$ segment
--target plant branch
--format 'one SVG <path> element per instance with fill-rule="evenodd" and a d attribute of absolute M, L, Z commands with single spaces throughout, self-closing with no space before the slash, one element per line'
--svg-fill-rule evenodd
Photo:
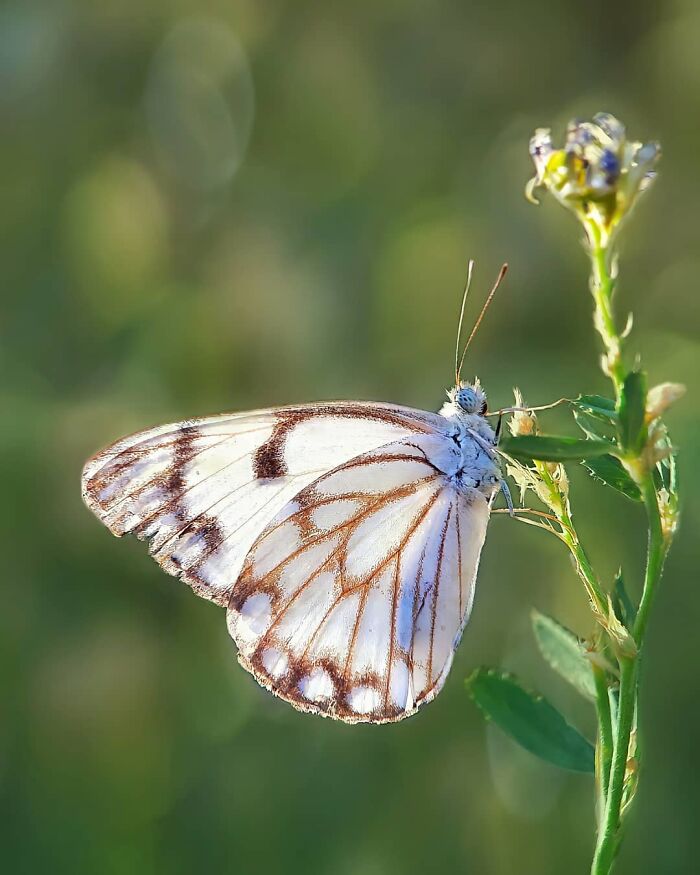
<path fill-rule="evenodd" d="M 606 673 L 600 666 L 593 664 L 592 667 L 596 693 L 596 705 L 598 720 L 597 760 L 596 761 L 597 779 L 599 790 L 599 817 L 601 821 L 604 815 L 609 785 L 610 774 L 613 752 L 613 732 L 608 683 Z"/>
<path fill-rule="evenodd" d="M 615 283 L 609 263 L 610 254 L 609 237 L 603 235 L 597 223 L 589 222 L 584 225 L 589 241 L 592 272 L 590 286 L 595 303 L 594 324 L 602 339 L 606 352 L 603 368 L 613 381 L 617 400 L 619 398 L 625 375 L 625 371 L 622 355 L 622 339 L 617 330 L 612 309 L 612 299 Z"/>
<path fill-rule="evenodd" d="M 591 871 L 591 875 L 609 875 L 619 844 L 620 811 L 623 798 L 630 740 L 635 710 L 637 678 L 637 657 L 626 657 L 620 660 L 620 688 L 617 730 L 615 734 L 608 791 L 604 813 Z"/>
<path fill-rule="evenodd" d="M 600 583 L 591 563 L 580 541 L 572 520 L 568 497 L 562 493 L 547 467 L 547 463 L 536 462 L 536 466 L 543 481 L 550 490 L 551 498 L 550 506 L 562 526 L 561 536 L 569 548 L 576 564 L 576 570 L 583 583 L 590 600 L 596 611 L 597 615 L 605 615 L 606 601 Z"/>
<path fill-rule="evenodd" d="M 647 560 L 643 590 L 637 615 L 634 625 L 633 634 L 637 646 L 641 648 L 647 628 L 650 612 L 658 587 L 667 550 L 667 545 L 663 532 L 657 496 L 653 479 L 653 475 L 650 471 L 646 471 L 639 485 L 646 508 L 648 520 L 648 537 Z"/>

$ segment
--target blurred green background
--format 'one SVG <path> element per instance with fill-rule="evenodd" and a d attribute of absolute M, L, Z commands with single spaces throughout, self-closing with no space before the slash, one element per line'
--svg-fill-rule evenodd
<path fill-rule="evenodd" d="M 686 511 L 650 631 L 643 694 L 645 773 L 619 872 L 697 872 L 700 589 L 697 584 L 699 355 L 698 140 L 700 133 L 700 8 L 691 0 L 661 3 L 461 2 L 450 0 L 358 0 L 354 3 L 269 0 L 9 1 L 0 8 L 0 147 L 2 274 L 0 365 L 3 567 L 0 751 L 0 843 L 4 871 L 66 873 L 302 872 L 347 875 L 586 872 L 592 849 L 592 782 L 542 765 L 484 724 L 464 692 L 463 678 L 478 663 L 505 665 L 545 692 L 589 732 L 593 715 L 540 663 L 528 630 L 531 605 L 555 614 L 584 635 L 591 629 L 583 594 L 557 541 L 501 516 L 493 519 L 484 552 L 475 612 L 443 694 L 415 718 L 391 727 L 349 727 L 298 714 L 260 689 L 237 664 L 222 612 L 158 570 L 138 541 L 117 542 L 82 506 L 78 492 L 81 463 L 99 447 L 134 429 L 200 414 L 325 398 L 384 399 L 436 410 L 449 383 L 456 318 L 468 256 L 478 259 L 472 314 L 504 259 L 512 269 L 468 357 L 465 374 L 479 373 L 495 406 L 507 404 L 516 383 L 532 404 L 607 387 L 597 368 L 584 256 L 575 222 L 551 202 L 535 209 L 524 200 L 530 131 L 605 109 L 623 118 L 634 137 L 662 140 L 661 176 L 623 236 L 619 313 L 636 313 L 630 351 L 641 351 L 653 381 L 685 381 L 690 393 L 669 418 L 682 452 Z M 575 516 L 593 556 L 608 577 L 621 560 L 635 590 L 643 547 L 642 511 L 573 470 Z M 544 422 L 563 429 L 560 413 Z"/>

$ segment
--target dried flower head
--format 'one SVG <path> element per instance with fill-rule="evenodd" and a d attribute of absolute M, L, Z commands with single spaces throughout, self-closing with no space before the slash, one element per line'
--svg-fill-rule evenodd
<path fill-rule="evenodd" d="M 680 515 L 677 495 L 672 495 L 666 488 L 662 488 L 657 492 L 657 497 L 661 522 L 661 526 L 664 539 L 668 543 L 672 540 L 678 528 Z"/>
<path fill-rule="evenodd" d="M 522 503 L 527 489 L 532 490 L 545 505 L 556 513 L 560 509 L 568 494 L 569 484 L 565 469 L 561 464 L 554 462 L 535 462 L 530 466 L 512 459 L 507 467 L 507 473 L 516 483 L 520 490 Z M 518 388 L 514 388 L 514 409 L 508 427 L 513 436 L 538 435 L 538 423 L 535 413 L 526 407 L 522 394 Z"/>
<path fill-rule="evenodd" d="M 520 391 L 517 387 L 514 390 L 515 408 L 511 418 L 508 424 L 510 432 L 513 436 L 526 435 L 533 435 L 537 433 L 537 420 L 535 414 L 531 411 L 525 408 L 524 400 Z"/>
<path fill-rule="evenodd" d="M 568 126 L 564 148 L 554 149 L 550 129 L 545 128 L 537 129 L 530 142 L 530 152 L 536 167 L 536 176 L 527 184 L 526 195 L 535 203 L 534 191 L 540 187 L 546 188 L 565 206 L 574 212 L 585 225 L 595 224 L 600 232 L 609 237 L 622 218 L 628 213 L 638 195 L 648 187 L 655 174 L 655 166 L 661 154 L 660 145 L 654 142 L 644 144 L 627 139 L 625 126 L 610 113 L 599 113 L 590 121 L 573 120 Z"/>

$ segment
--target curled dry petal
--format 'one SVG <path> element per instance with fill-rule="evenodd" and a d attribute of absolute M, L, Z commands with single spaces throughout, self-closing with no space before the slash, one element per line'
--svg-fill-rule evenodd
<path fill-rule="evenodd" d="M 678 400 L 684 396 L 686 388 L 683 384 L 666 382 L 658 385 L 649 390 L 647 397 L 646 412 L 647 421 L 651 421 L 663 415 L 668 408 Z"/>

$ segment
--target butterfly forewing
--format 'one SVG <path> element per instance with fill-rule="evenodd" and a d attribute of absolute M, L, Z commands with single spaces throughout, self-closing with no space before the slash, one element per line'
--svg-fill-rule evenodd
<path fill-rule="evenodd" d="M 416 434 L 355 457 L 301 489 L 279 512 L 252 545 L 230 598 L 228 620 L 242 663 L 264 685 L 299 708 L 350 721 L 388 722 L 406 717 L 437 694 L 443 684 L 472 602 L 474 579 L 488 519 L 488 503 L 479 493 L 459 491 L 445 472 L 458 463 L 456 446 L 442 435 Z"/>
<path fill-rule="evenodd" d="M 119 441 L 89 460 L 83 472 L 83 497 L 88 505 L 116 536 L 131 533 L 150 540 L 150 552 L 165 570 L 184 579 L 198 594 L 226 605 L 249 549 L 271 519 L 301 490 L 319 475 L 364 452 L 406 435 L 437 430 L 445 420 L 436 415 L 390 405 L 340 402 L 211 417 L 152 429 Z"/>

